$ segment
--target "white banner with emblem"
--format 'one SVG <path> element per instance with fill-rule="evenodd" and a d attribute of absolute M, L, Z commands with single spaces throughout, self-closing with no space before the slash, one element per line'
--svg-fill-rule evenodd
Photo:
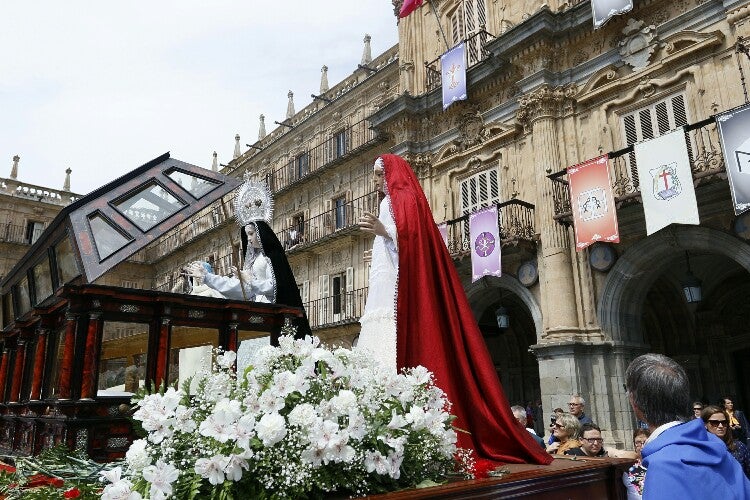
<path fill-rule="evenodd" d="M 645 215 L 647 236 L 673 223 L 699 225 L 698 209 L 684 130 L 680 128 L 675 131 L 649 141 L 634 144 L 639 184 Z"/>

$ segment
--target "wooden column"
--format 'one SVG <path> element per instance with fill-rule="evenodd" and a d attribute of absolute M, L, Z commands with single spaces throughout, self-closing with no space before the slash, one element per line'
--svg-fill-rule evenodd
<path fill-rule="evenodd" d="M 7 348 L 3 350 L 2 357 L 0 361 L 0 401 L 5 401 L 5 390 L 7 379 L 8 365 L 10 354 L 9 350 Z"/>
<path fill-rule="evenodd" d="M 154 389 L 158 389 L 166 380 L 167 374 L 167 367 L 169 355 L 170 338 L 172 326 L 170 318 L 162 318 L 158 334 L 156 366 L 155 379 L 154 378 L 155 385 Z"/>
<path fill-rule="evenodd" d="M 26 340 L 19 340 L 17 345 L 15 362 L 12 371 L 11 392 L 9 396 L 9 402 L 18 402 L 19 400 L 21 386 L 23 375 L 23 369 L 25 360 Z"/>
<path fill-rule="evenodd" d="M 227 344 L 226 349 L 232 351 L 237 352 L 238 344 L 238 323 L 230 323 L 228 326 L 228 333 Z"/>
<path fill-rule="evenodd" d="M 103 329 L 103 323 L 100 312 L 92 312 L 89 317 L 85 347 L 81 389 L 81 399 L 93 399 L 96 395 L 97 389 L 96 385 L 97 371 L 97 362 L 101 345 L 101 340 Z"/>
<path fill-rule="evenodd" d="M 63 348 L 63 355 L 60 363 L 57 393 L 60 399 L 69 399 L 71 396 L 71 380 L 74 357 L 75 338 L 77 323 L 77 314 L 66 313 L 66 321 L 65 334 Z"/>
<path fill-rule="evenodd" d="M 44 329 L 39 329 L 35 357 L 35 363 L 33 369 L 33 375 L 30 399 L 35 401 L 40 399 L 42 384 L 46 367 L 46 356 L 45 358 L 48 334 L 48 330 Z"/>

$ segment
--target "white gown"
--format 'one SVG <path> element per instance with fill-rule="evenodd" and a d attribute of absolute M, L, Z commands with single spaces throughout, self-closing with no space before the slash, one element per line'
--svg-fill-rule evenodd
<path fill-rule="evenodd" d="M 379 218 L 391 238 L 386 238 L 376 235 L 373 243 L 368 293 L 364 314 L 360 319 L 361 329 L 356 349 L 369 349 L 375 360 L 392 373 L 396 373 L 396 344 L 397 340 L 396 325 L 396 311 L 398 264 L 397 232 L 390 205 L 390 197 L 386 196 L 380 203 Z"/>
<path fill-rule="evenodd" d="M 244 297 L 240 285 L 240 280 L 236 277 L 221 276 L 211 273 L 207 273 L 204 278 L 205 285 L 217 291 L 228 299 L 235 300 L 246 300 L 260 302 L 273 303 L 275 300 L 275 279 L 271 262 L 269 258 L 260 253 L 256 258 L 252 265 L 251 273 L 253 278 L 248 282 L 244 283 L 245 294 Z"/>

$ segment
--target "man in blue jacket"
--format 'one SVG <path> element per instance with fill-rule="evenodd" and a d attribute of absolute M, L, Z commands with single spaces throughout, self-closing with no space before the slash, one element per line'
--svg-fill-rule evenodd
<path fill-rule="evenodd" d="M 625 376 L 630 403 L 639 420 L 645 421 L 652 432 L 642 451 L 644 465 L 647 469 L 644 486 L 643 499 L 648 500 L 668 498 L 701 498 L 750 499 L 750 482 L 745 476 L 740 465 L 728 451 L 726 446 L 721 440 L 705 431 L 702 419 L 688 420 L 690 411 L 689 381 L 685 370 L 672 359 L 662 355 L 649 353 L 638 357 L 628 366 Z"/>

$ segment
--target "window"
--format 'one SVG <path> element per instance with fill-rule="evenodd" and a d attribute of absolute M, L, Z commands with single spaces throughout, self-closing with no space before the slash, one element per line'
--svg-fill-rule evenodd
<path fill-rule="evenodd" d="M 27 243 L 32 244 L 36 242 L 41 235 L 44 230 L 44 223 L 35 221 L 29 221 L 27 224 L 26 235 L 25 239 Z"/>
<path fill-rule="evenodd" d="M 99 254 L 99 260 L 102 261 L 125 246 L 130 240 L 120 232 L 116 226 L 103 217 L 100 213 L 96 212 L 89 217 L 90 228 L 93 235 L 95 245 Z"/>
<path fill-rule="evenodd" d="M 295 161 L 296 165 L 296 179 L 300 179 L 307 175 L 309 171 L 309 154 L 306 152 L 297 156 Z"/>
<path fill-rule="evenodd" d="M 348 151 L 348 135 L 347 130 L 342 130 L 335 135 L 336 157 L 337 158 L 344 156 Z"/>
<path fill-rule="evenodd" d="M 651 105 L 631 112 L 621 117 L 624 143 L 628 146 L 638 142 L 655 138 L 688 124 L 688 118 L 684 93 L 679 93 L 657 102 Z M 634 186 L 638 187 L 638 179 L 636 166 L 635 153 L 631 151 L 626 160 L 627 164 L 626 168 Z"/>
<path fill-rule="evenodd" d="M 114 202 L 117 209 L 144 232 L 149 230 L 187 205 L 157 183 L 152 181 L 125 198 Z"/>
<path fill-rule="evenodd" d="M 346 208 L 346 197 L 341 197 L 334 200 L 335 208 L 335 229 L 339 229 L 343 228 L 347 225 Z"/>
<path fill-rule="evenodd" d="M 462 0 L 458 7 L 450 17 L 450 21 L 453 46 L 458 45 L 462 40 L 467 40 L 485 28 L 487 23 L 485 0 Z M 470 65 L 479 62 L 482 49 L 481 43 L 483 38 L 478 36 L 472 39 L 467 45 L 467 59 Z"/>
<path fill-rule="evenodd" d="M 212 190 L 220 184 L 219 182 L 200 177 L 178 170 L 174 170 L 166 174 L 169 177 L 177 183 L 184 189 L 197 199 L 201 198 L 204 195 Z"/>
<path fill-rule="evenodd" d="M 499 190 L 498 173 L 497 169 L 493 168 L 474 175 L 460 182 L 461 210 L 462 215 L 468 214 L 499 202 Z"/>

